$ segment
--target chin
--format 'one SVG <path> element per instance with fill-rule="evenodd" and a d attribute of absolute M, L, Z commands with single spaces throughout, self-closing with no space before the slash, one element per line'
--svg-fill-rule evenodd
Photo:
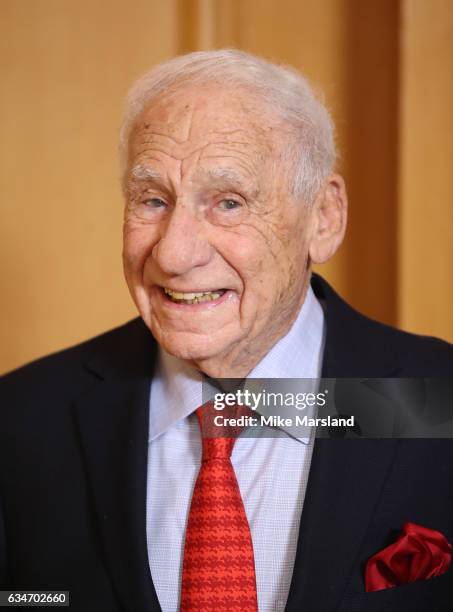
<path fill-rule="evenodd" d="M 197 364 L 198 362 L 216 358 L 221 356 L 224 351 L 219 351 L 219 342 L 216 342 L 213 337 L 208 335 L 200 337 L 199 335 L 187 333 L 170 333 L 168 334 L 159 334 L 155 335 L 156 339 L 166 352 L 176 357 L 185 361 L 189 361 Z"/>

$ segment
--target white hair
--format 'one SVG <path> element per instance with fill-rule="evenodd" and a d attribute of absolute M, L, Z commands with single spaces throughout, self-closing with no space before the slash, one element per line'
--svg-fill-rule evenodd
<path fill-rule="evenodd" d="M 247 87 L 262 99 L 265 106 L 275 117 L 287 123 L 291 134 L 284 161 L 292 172 L 293 182 L 291 189 L 294 197 L 304 199 L 307 204 L 311 204 L 328 175 L 332 172 L 336 156 L 333 122 L 327 109 L 317 97 L 307 80 L 293 68 L 275 64 L 240 50 L 226 49 L 195 52 L 176 57 L 153 68 L 134 83 L 127 95 L 126 109 L 120 134 L 120 154 L 124 174 L 128 160 L 128 142 L 135 123 L 145 108 L 162 92 L 172 92 L 185 85 L 218 83 L 224 86 Z"/>

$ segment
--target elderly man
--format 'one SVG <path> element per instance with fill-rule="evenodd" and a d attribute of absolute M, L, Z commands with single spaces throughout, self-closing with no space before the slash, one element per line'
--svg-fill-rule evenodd
<path fill-rule="evenodd" d="M 201 379 L 240 378 L 394 377 L 445 376 L 453 373 L 453 349 L 445 342 L 404 333 L 367 319 L 350 308 L 321 277 L 311 274 L 311 264 L 327 262 L 341 244 L 346 226 L 347 199 L 343 179 L 334 172 L 335 152 L 331 119 L 300 74 L 241 52 L 229 50 L 188 54 L 154 68 L 131 89 L 121 136 L 125 197 L 124 274 L 141 317 L 88 342 L 36 362 L 8 375 L 3 382 L 0 441 L 0 587 L 10 590 L 70 590 L 71 609 L 83 612 L 219 611 L 450 610 L 453 593 L 448 540 L 453 543 L 453 448 L 448 440 L 300 440 L 284 432 L 278 437 L 204 438 L 199 413 Z M 382 549 L 388 552 L 373 567 L 367 562 Z"/>

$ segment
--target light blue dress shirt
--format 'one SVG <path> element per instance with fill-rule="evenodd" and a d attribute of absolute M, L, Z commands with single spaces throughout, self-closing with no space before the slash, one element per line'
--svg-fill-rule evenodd
<path fill-rule="evenodd" d="M 185 530 L 192 493 L 200 465 L 201 453 L 201 442 L 198 424 L 193 412 L 202 404 L 201 375 L 183 362 L 161 350 L 156 373 L 151 385 L 147 496 L 147 539 L 150 570 L 161 607 L 164 612 L 178 612 L 179 605 Z M 260 612 L 281 612 L 286 605 L 294 564 L 299 526 L 311 459 L 313 440 L 297 439 L 284 433 L 282 437 L 239 437 L 234 445 L 232 461 L 239 485 L 251 531 L 254 551 L 257 585 L 258 606 Z M 304 302 L 297 318 L 286 336 L 280 339 L 251 373 L 248 378 L 318 378 L 321 373 L 324 337 L 324 317 L 322 309 L 310 286 Z"/>

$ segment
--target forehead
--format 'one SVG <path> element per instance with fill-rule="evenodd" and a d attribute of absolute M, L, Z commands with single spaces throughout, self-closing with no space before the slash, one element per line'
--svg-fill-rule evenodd
<path fill-rule="evenodd" d="M 182 162 L 190 158 L 196 159 L 198 163 L 212 161 L 220 157 L 231 157 L 238 162 L 246 160 L 262 163 L 266 157 L 271 157 L 281 143 L 282 135 L 278 129 L 279 123 L 270 111 L 263 108 L 262 100 L 250 91 L 243 88 L 221 86 L 212 84 L 197 87 L 191 86 L 180 88 L 170 94 L 165 94 L 153 99 L 140 115 L 132 131 L 129 146 L 129 157 L 133 164 L 161 160 L 163 156 L 168 156 L 175 160 Z"/>

